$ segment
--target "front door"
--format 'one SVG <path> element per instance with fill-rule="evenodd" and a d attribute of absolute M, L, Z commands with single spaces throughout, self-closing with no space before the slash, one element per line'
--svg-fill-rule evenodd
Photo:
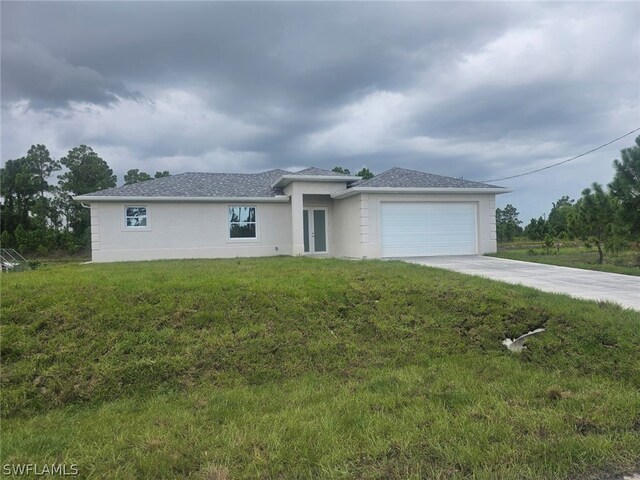
<path fill-rule="evenodd" d="M 303 210 L 304 249 L 305 253 L 327 253 L 327 213 L 326 208 L 312 208 Z"/>

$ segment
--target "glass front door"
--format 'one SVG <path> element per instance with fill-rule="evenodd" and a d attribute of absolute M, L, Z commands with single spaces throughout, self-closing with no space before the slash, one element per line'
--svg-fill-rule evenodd
<path fill-rule="evenodd" d="M 327 213 L 325 208 L 315 208 L 313 209 L 303 209 L 304 252 L 306 253 L 327 253 Z"/>

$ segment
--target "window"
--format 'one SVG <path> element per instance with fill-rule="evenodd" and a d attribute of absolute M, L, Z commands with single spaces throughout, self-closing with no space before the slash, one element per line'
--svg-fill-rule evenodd
<path fill-rule="evenodd" d="M 256 227 L 256 208 L 252 206 L 231 206 L 229 209 L 229 236 L 233 239 L 250 238 L 254 239 L 257 238 Z"/>
<path fill-rule="evenodd" d="M 140 206 L 126 206 L 125 209 L 125 224 L 126 228 L 130 228 L 134 229 L 139 228 L 144 228 L 148 227 L 148 221 L 147 208 Z"/>

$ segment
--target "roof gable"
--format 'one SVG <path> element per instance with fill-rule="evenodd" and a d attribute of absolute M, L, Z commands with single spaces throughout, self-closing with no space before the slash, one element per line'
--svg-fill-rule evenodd
<path fill-rule="evenodd" d="M 315 167 L 311 167 L 292 173 L 287 173 L 287 175 L 301 175 L 308 176 L 306 175 L 321 176 L 342 176 L 349 177 L 352 175 L 339 172 L 329 171 L 331 170 L 320 169 Z"/>
<path fill-rule="evenodd" d="M 348 174 L 311 167 L 292 173 L 287 172 L 275 181 L 272 185 L 275 188 L 283 188 L 293 182 L 301 181 L 310 182 L 345 182 L 345 187 L 350 183 L 357 182 L 361 177 L 353 176 Z"/>

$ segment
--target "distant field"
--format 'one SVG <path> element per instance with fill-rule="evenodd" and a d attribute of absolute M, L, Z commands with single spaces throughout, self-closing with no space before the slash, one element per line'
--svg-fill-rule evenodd
<path fill-rule="evenodd" d="M 585 478 L 640 469 L 640 314 L 610 304 L 582 301 L 450 272 L 397 262 L 325 260 L 286 257 L 276 258 L 45 266 L 38 270 L 2 275 L 1 463 L 77 463 L 81 478 L 157 479 L 332 478 L 492 478 L 519 479 Z M 500 342 L 538 327 L 546 328 L 521 355 L 509 353 Z"/>
<path fill-rule="evenodd" d="M 563 242 L 559 252 L 554 248 L 548 253 L 541 247 L 541 243 L 521 240 L 516 242 L 499 244 L 497 253 L 489 256 L 548 264 L 631 275 L 640 276 L 640 250 L 627 250 L 614 255 L 607 253 L 605 257 L 605 261 L 602 265 L 597 263 L 598 255 L 596 248 L 585 248 L 574 242 Z"/>

